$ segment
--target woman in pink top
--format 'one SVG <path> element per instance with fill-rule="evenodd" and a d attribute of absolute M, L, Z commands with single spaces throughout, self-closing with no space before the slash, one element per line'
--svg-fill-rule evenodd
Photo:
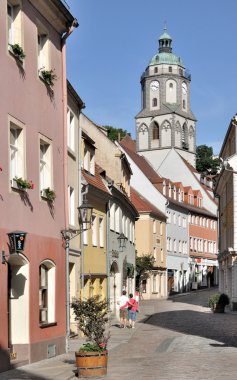
<path fill-rule="evenodd" d="M 129 294 L 128 308 L 128 312 L 129 326 L 130 328 L 134 328 L 136 317 L 136 313 L 138 309 L 138 305 L 137 301 L 133 298 L 133 294 Z"/>

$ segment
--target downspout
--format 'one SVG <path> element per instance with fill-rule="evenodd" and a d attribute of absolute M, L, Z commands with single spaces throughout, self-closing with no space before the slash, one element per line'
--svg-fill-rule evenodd
<path fill-rule="evenodd" d="M 110 264 L 109 249 L 109 233 L 110 229 L 109 226 L 110 220 L 109 216 L 110 204 L 110 200 L 109 201 L 106 205 L 106 255 L 107 261 L 106 259 L 107 267 L 107 301 L 110 306 L 110 268 L 109 262 Z"/>
<path fill-rule="evenodd" d="M 67 158 L 67 86 L 66 63 L 66 40 L 73 31 L 79 25 L 76 19 L 74 19 L 71 25 L 66 33 L 62 37 L 62 75 L 63 109 L 63 162 L 64 184 L 64 200 L 65 222 L 65 229 L 67 229 L 69 224 L 69 215 L 68 206 L 67 191 L 68 181 Z M 70 299 L 69 276 L 69 240 L 66 240 L 66 258 L 65 262 L 66 268 L 65 267 L 66 293 L 66 352 L 70 351 L 69 350 L 70 322 Z"/>

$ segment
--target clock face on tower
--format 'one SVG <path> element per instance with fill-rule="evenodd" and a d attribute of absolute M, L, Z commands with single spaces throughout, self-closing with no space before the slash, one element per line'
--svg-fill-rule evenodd
<path fill-rule="evenodd" d="M 187 86 L 185 82 L 183 82 L 182 85 L 182 92 L 185 96 L 187 93 Z"/>
<path fill-rule="evenodd" d="M 152 81 L 150 84 L 150 89 L 153 91 L 155 91 L 159 89 L 159 82 L 157 81 Z"/>

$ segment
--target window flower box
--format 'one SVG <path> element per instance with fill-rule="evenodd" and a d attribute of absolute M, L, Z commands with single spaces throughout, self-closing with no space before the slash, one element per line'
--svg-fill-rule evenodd
<path fill-rule="evenodd" d="M 46 188 L 42 190 L 41 191 L 41 197 L 46 199 L 50 202 L 54 202 L 55 198 L 56 198 L 56 194 L 54 190 L 53 190 L 49 187 L 47 188 Z"/>
<path fill-rule="evenodd" d="M 19 189 L 17 190 L 25 191 L 29 189 L 34 189 L 34 183 L 33 185 L 32 181 L 25 180 L 21 178 L 16 177 L 11 180 L 11 184 L 12 188 Z"/>
<path fill-rule="evenodd" d="M 9 44 L 9 50 L 14 56 L 16 58 L 22 63 L 23 63 L 23 61 L 26 56 L 22 48 L 19 44 Z"/>
<path fill-rule="evenodd" d="M 48 86 L 53 87 L 55 80 L 57 80 L 57 77 L 55 73 L 54 75 L 54 70 L 50 69 L 52 70 L 45 70 L 41 69 L 40 71 L 39 69 L 39 75 L 40 77 Z"/>

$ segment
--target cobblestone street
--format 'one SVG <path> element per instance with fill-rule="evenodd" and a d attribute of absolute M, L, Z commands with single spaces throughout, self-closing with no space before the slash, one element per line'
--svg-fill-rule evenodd
<path fill-rule="evenodd" d="M 236 363 L 237 347 L 237 338 L 236 334 L 237 324 L 237 315 L 228 311 L 224 314 L 213 314 L 207 306 L 208 299 L 210 295 L 210 291 L 202 291 L 158 302 L 147 301 L 146 307 L 153 308 L 154 314 L 144 323 L 139 323 L 140 327 L 133 335 L 127 344 L 123 344 L 114 349 L 110 354 L 109 374 L 108 379 L 114 380 L 119 379 L 183 379 L 235 379 L 237 367 Z"/>
<path fill-rule="evenodd" d="M 237 352 L 237 313 L 231 312 L 227 309 L 225 314 L 213 314 L 208 307 L 208 299 L 217 289 L 210 291 L 205 290 L 183 295 L 175 296 L 168 300 L 158 301 L 141 301 L 141 309 L 135 330 L 119 329 L 113 322 L 109 351 L 109 360 L 107 380 L 129 380 L 133 378 L 137 380 L 152 379 L 197 379 L 201 380 L 208 379 L 222 380 L 227 379 L 236 379 L 237 366 L 236 362 Z M 47 379 L 76 379 L 73 373 L 74 369 L 74 350 L 78 347 L 79 341 L 75 340 L 71 345 L 70 354 L 26 366 L 0 375 L 0 379 L 36 379 L 40 380 Z"/>

